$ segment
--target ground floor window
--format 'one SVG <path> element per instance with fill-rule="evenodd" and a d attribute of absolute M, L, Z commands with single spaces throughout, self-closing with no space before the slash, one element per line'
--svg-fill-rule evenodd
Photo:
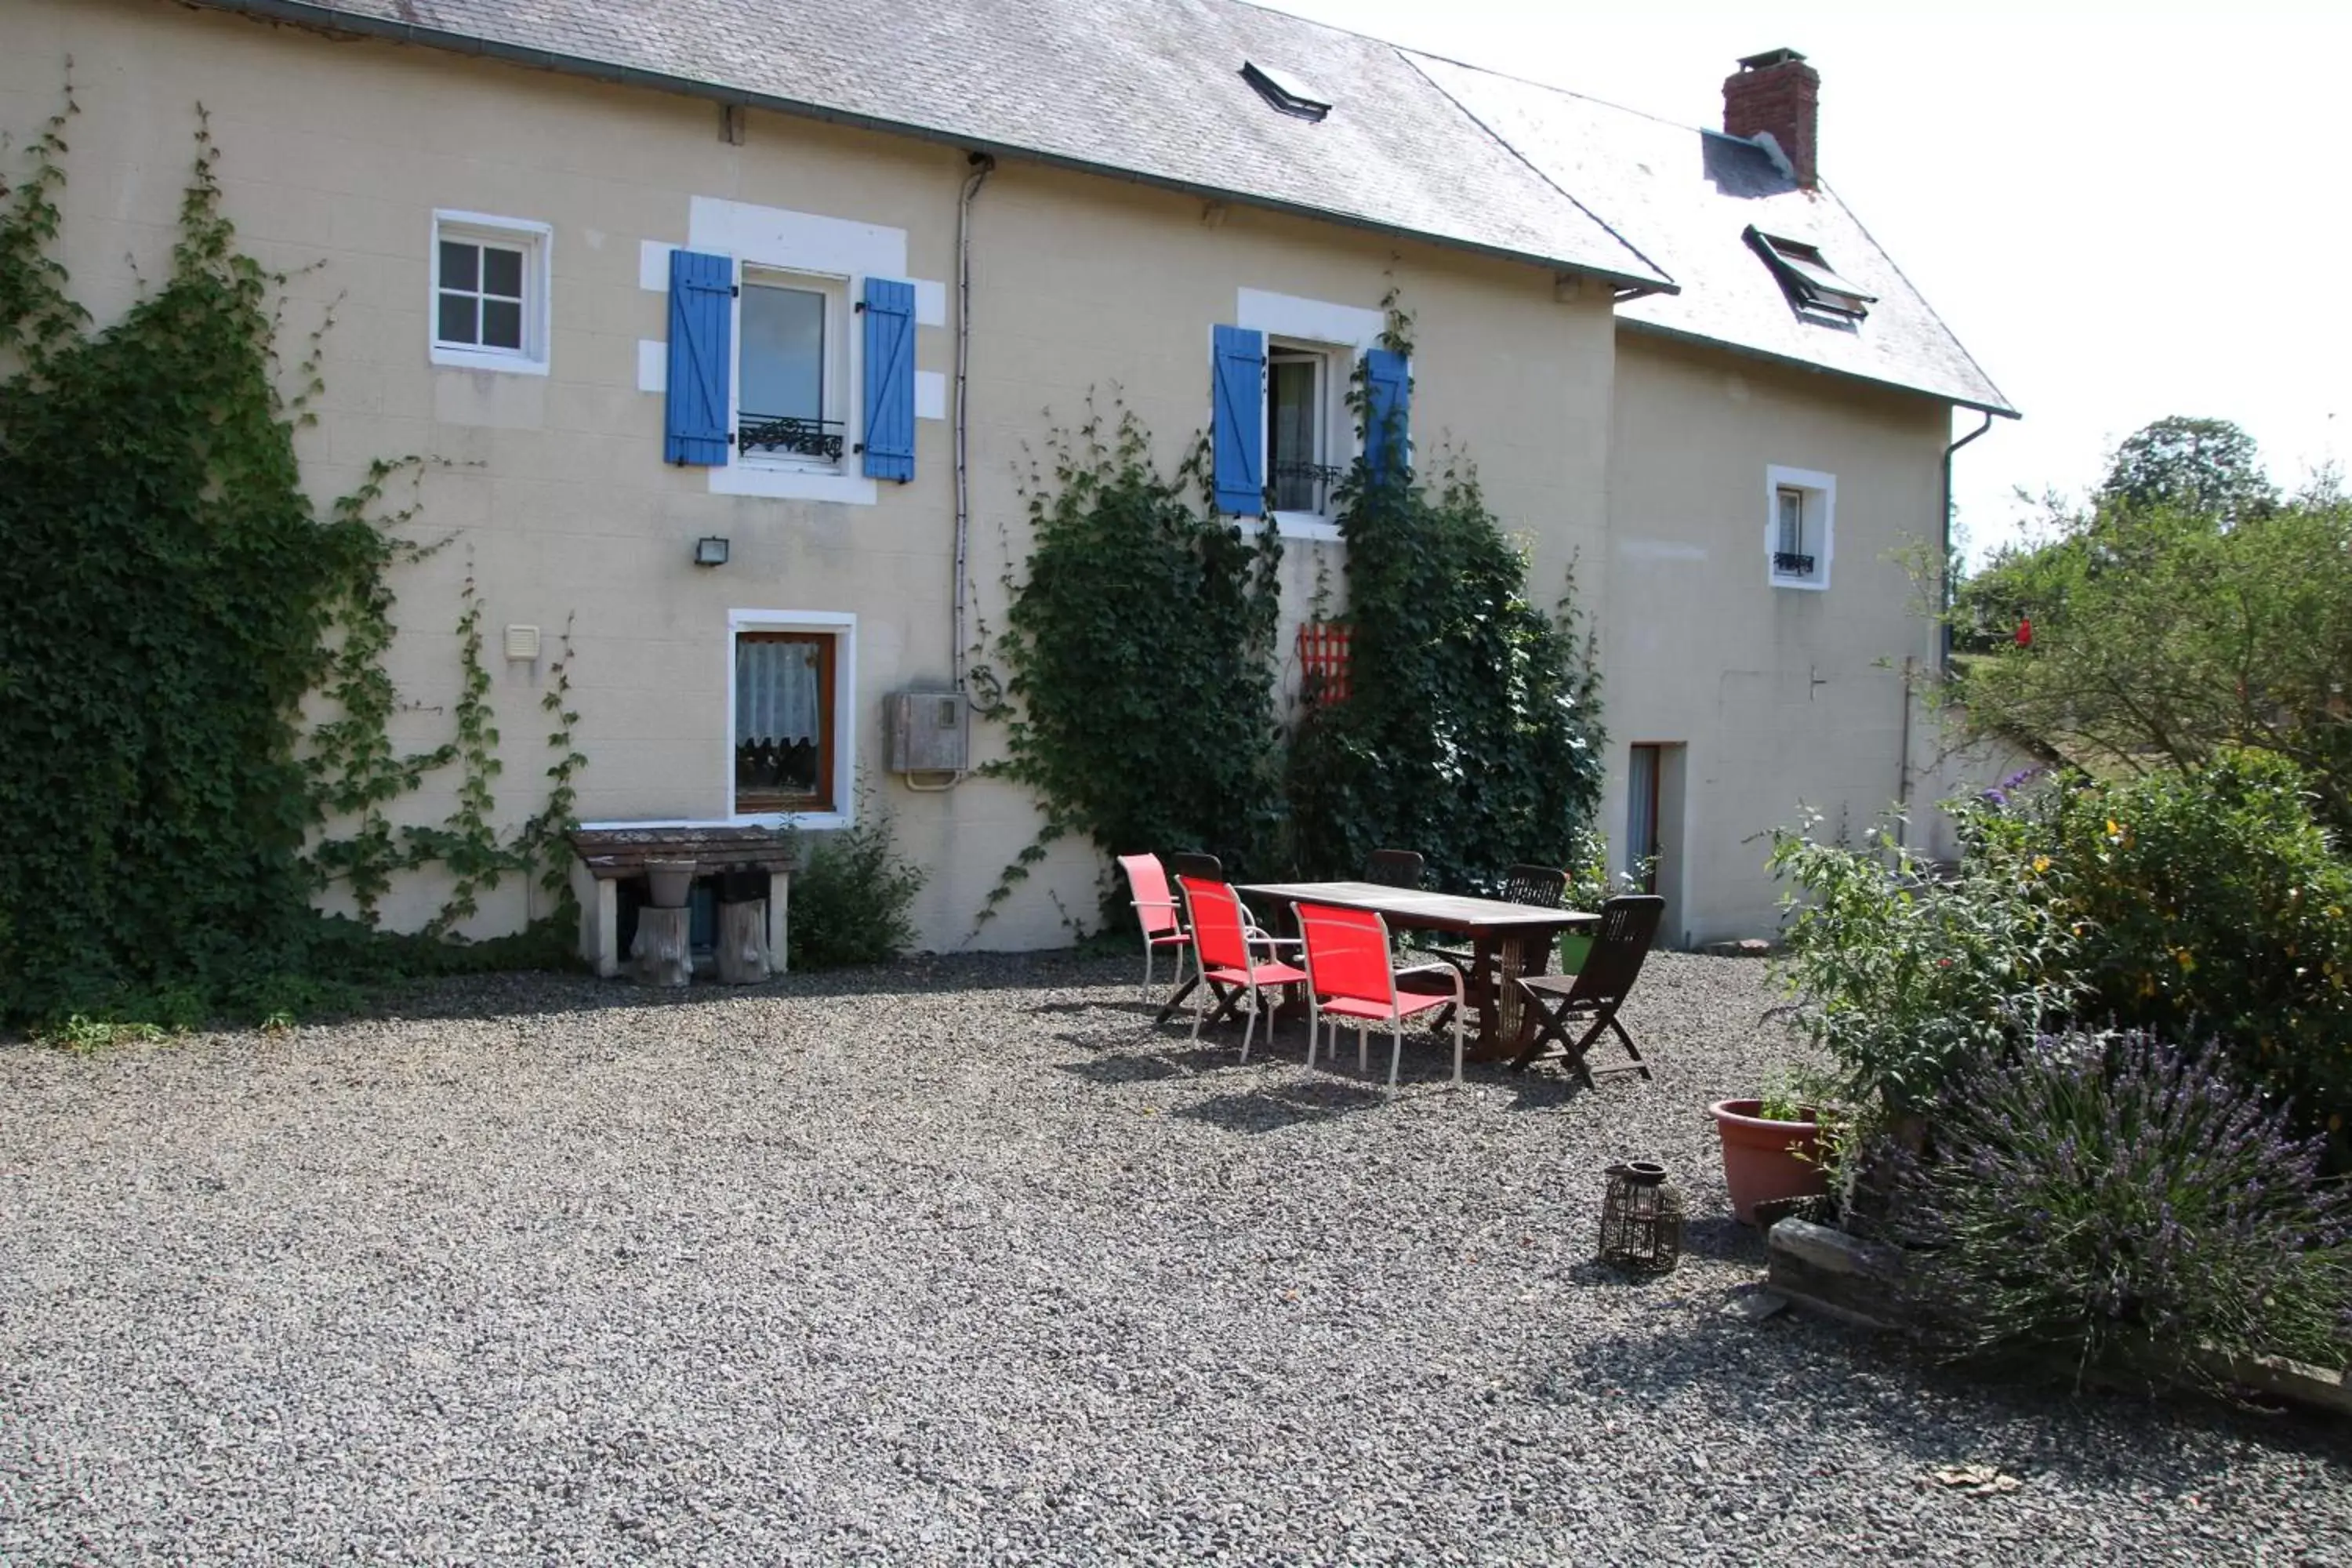
<path fill-rule="evenodd" d="M 740 630 L 735 632 L 733 812 L 735 816 L 835 811 L 838 636 L 831 632 Z"/>

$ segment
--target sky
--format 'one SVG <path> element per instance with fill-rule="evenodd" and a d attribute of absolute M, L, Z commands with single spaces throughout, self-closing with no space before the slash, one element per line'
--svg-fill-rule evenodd
<path fill-rule="evenodd" d="M 1981 3 L 1967 6 L 1701 0 L 1633 6 L 1480 0 L 1273 0 L 1280 9 L 1694 125 L 1720 125 L 1722 80 L 1741 57 L 1780 46 L 1801 50 L 1822 76 L 1818 159 L 1822 174 L 2025 417 L 2000 421 L 1955 459 L 1955 500 L 1972 560 L 2029 532 L 2049 491 L 2077 499 L 2099 481 L 2116 442 L 2151 421 L 2172 414 L 2231 420 L 2255 437 L 2273 478 L 2292 490 L 2324 463 L 2352 468 L 2352 195 L 2345 179 L 2344 105 L 2352 71 L 2352 0 L 2326 5 L 2242 0 L 2201 5 Z M 1955 433 L 1975 428 L 1982 416 L 1961 411 Z"/>

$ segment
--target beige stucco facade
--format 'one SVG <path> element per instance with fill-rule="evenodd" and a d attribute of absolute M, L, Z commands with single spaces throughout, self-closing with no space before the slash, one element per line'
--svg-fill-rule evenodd
<path fill-rule="evenodd" d="M 1940 551 L 1936 529 L 1950 414 L 1945 404 L 1631 331 L 1621 333 L 1613 410 L 1611 563 L 1603 658 L 1612 764 L 1602 819 L 1622 848 L 1632 746 L 1661 743 L 1659 890 L 1669 898 L 1669 933 L 1693 942 L 1770 932 L 1780 891 L 1764 868 L 1764 834 L 1811 809 L 1827 830 L 1862 837 L 1904 795 L 1936 797 L 1920 775 L 1935 756 L 1934 721 L 1905 679 L 1906 658 L 1927 668 L 1935 648 L 1914 573 Z M 1770 568 L 1775 469 L 1826 477 L 1833 485 L 1828 586 L 1821 591 L 1774 583 Z"/>
<path fill-rule="evenodd" d="M 518 825 L 543 798 L 541 698 L 567 626 L 585 821 L 724 821 L 730 814 L 731 623 L 835 626 L 854 666 L 845 703 L 866 810 L 885 810 L 928 879 L 915 912 L 925 946 L 1040 946 L 1067 940 L 1063 915 L 1091 912 L 1098 865 L 1090 847 L 1065 842 L 977 935 L 974 916 L 1040 819 L 1022 792 L 982 777 L 924 792 L 883 771 L 883 695 L 946 686 L 952 669 L 955 509 L 950 419 L 958 200 L 970 169 L 957 148 L 751 111 L 730 142 L 713 104 L 384 43 L 344 41 L 145 0 L 1 0 L 0 125 L 22 138 L 58 104 L 68 55 L 78 100 L 59 256 L 100 322 L 164 269 L 199 101 L 210 109 L 227 214 L 257 258 L 285 270 L 289 346 L 331 314 L 317 424 L 300 436 L 306 477 L 321 499 L 352 489 L 375 458 L 422 456 L 412 535 L 448 545 L 402 574 L 393 673 L 411 703 L 395 737 L 422 748 L 444 737 L 457 679 L 459 590 L 469 574 L 480 591 L 502 744 L 501 818 Z M 1006 159 L 972 203 L 969 391 L 971 643 L 1003 618 L 1003 575 L 1026 551 L 1020 479 L 1046 431 L 1116 397 L 1140 418 L 1171 465 L 1209 421 L 1212 329 L 1270 309 L 1360 321 L 1393 287 L 1414 317 L 1412 431 L 1423 461 L 1452 445 L 1474 457 L 1494 509 L 1531 541 L 1536 596 L 1548 600 L 1571 563 L 1602 638 L 1612 765 L 1604 826 L 1622 828 L 1630 743 L 1676 743 L 1673 934 L 1702 939 L 1765 930 L 1773 902 L 1754 835 L 1807 803 L 1860 824 L 1896 794 L 1903 735 L 1901 660 L 1928 647 L 1895 547 L 1935 528 L 1947 406 L 1619 330 L 1606 289 L 1535 268 Z M 818 488 L 835 499 L 745 493 L 723 473 L 663 462 L 667 247 L 707 248 L 723 232 L 748 263 L 910 279 L 920 292 L 916 479 Z M 435 213 L 476 214 L 545 226 L 549 310 L 544 374 L 436 365 L 429 353 Z M 1780 464 L 1836 476 L 1835 570 L 1825 593 L 1767 583 L 1768 468 Z M 1284 569 L 1291 618 L 1342 572 L 1336 542 L 1292 540 Z M 511 930 L 527 912 L 519 887 L 488 900 L 474 931 Z M 446 813 L 453 780 L 438 778 L 402 807 L 415 821 Z M 438 903 L 429 880 L 405 889 L 386 912 L 413 924 Z M 540 659 L 501 658 L 508 626 L 542 628 Z M 725 566 L 694 564 L 697 539 L 727 538 Z M 1001 752 L 999 728 L 973 725 L 975 762 Z"/>

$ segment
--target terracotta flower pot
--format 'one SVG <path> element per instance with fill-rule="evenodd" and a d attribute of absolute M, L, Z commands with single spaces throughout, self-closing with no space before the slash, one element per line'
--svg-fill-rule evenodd
<path fill-rule="evenodd" d="M 1712 1105 L 1723 1147 L 1727 1184 L 1737 1217 L 1743 1223 L 1755 1224 L 1757 1205 L 1776 1200 L 1827 1194 L 1826 1173 L 1820 1161 L 1820 1127 L 1815 1121 L 1770 1121 L 1760 1116 L 1761 1101 L 1751 1100 L 1727 1100 Z"/>

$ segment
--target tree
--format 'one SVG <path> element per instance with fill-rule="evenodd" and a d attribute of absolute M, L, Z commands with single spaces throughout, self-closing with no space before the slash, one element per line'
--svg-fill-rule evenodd
<path fill-rule="evenodd" d="M 2225 525 L 2274 507 L 2278 494 L 2263 468 L 2256 442 L 2240 427 L 2230 421 L 2172 416 L 2154 422 L 2127 437 L 2118 447 L 2096 498 L 2103 505 L 2135 510 L 2164 505 L 2217 519 Z"/>
<path fill-rule="evenodd" d="M 2220 515 L 2168 503 L 2111 505 L 2071 520 L 2055 541 L 2006 555 L 1963 587 L 1954 615 L 1979 651 L 1958 661 L 1955 687 L 1969 731 L 2017 737 L 2102 769 L 2202 768 L 2221 747 L 2236 745 L 2283 755 L 2304 768 L 2341 841 L 2352 841 L 2352 504 L 2324 489 L 2220 525 Z M 2031 620 L 2030 643 L 2014 637 L 2017 623 Z"/>

